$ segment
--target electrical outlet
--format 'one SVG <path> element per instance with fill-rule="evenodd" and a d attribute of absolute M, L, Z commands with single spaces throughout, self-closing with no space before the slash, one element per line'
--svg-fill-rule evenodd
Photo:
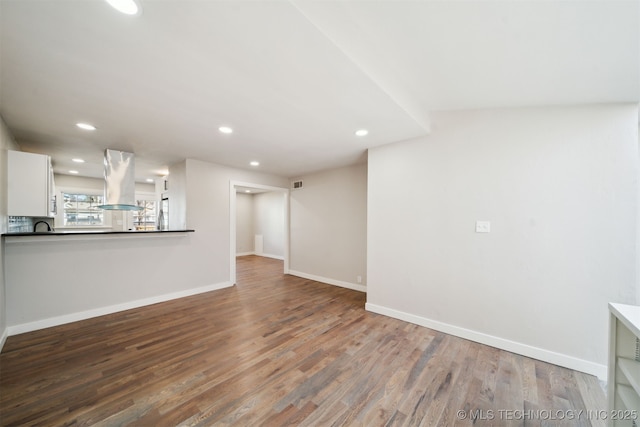
<path fill-rule="evenodd" d="M 362 283 L 362 276 L 358 275 L 357 278 L 357 283 L 360 283 L 358 284 Z"/>
<path fill-rule="evenodd" d="M 476 221 L 475 232 L 478 233 L 489 233 L 490 231 L 490 221 Z"/>

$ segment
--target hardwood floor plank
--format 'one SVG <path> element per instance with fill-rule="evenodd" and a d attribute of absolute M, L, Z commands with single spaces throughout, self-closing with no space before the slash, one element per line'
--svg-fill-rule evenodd
<path fill-rule="evenodd" d="M 366 294 L 283 274 L 281 261 L 249 255 L 237 259 L 237 286 L 16 336 L 9 337 L 0 356 L 0 425 L 195 426 L 298 426 L 416 426 L 549 425 L 537 419 L 504 422 L 486 417 L 489 411 L 508 410 L 605 410 L 604 394 L 596 378 L 363 310 Z M 587 420 L 575 420 L 565 425 L 604 425 Z"/>

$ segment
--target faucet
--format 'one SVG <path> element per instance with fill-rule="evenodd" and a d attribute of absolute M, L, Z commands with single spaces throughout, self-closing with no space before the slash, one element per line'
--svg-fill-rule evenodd
<path fill-rule="evenodd" d="M 38 221 L 34 224 L 33 231 L 35 234 L 38 225 L 41 223 L 43 223 L 47 225 L 47 230 L 48 232 L 52 232 L 53 230 L 47 221 L 41 220 L 39 221 Z"/>

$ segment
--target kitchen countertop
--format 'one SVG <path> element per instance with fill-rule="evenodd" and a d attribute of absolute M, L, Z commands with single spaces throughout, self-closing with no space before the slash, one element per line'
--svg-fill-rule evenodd
<path fill-rule="evenodd" d="M 30 232 L 8 233 L 0 235 L 3 237 L 19 237 L 36 236 L 40 237 L 55 236 L 88 235 L 113 235 L 117 234 L 132 235 L 145 235 L 154 234 L 154 235 L 166 233 L 175 233 L 196 232 L 192 229 L 185 229 L 181 230 L 157 230 L 135 231 L 122 231 L 100 230 L 69 230 L 46 232 Z"/>

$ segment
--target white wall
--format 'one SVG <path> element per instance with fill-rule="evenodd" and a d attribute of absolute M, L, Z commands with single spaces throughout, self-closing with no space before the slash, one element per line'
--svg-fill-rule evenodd
<path fill-rule="evenodd" d="M 636 233 L 638 213 L 638 109 L 633 104 L 568 108 L 550 108 L 440 113 L 433 115 L 433 133 L 427 138 L 370 149 L 369 157 L 368 236 L 368 309 L 604 377 L 606 373 L 608 321 L 607 302 L 634 303 L 636 295 Z M 473 232 L 476 220 L 491 220 L 491 232 L 485 235 Z"/>
<path fill-rule="evenodd" d="M 7 232 L 8 219 L 7 212 L 7 193 L 8 189 L 7 164 L 7 150 L 19 150 L 19 147 L 8 129 L 2 117 L 0 117 L 0 234 Z M 7 337 L 6 298 L 4 252 L 4 243 L 0 243 L 0 351 Z"/>
<path fill-rule="evenodd" d="M 205 266 L 213 277 L 221 281 L 229 280 L 230 274 L 230 223 L 230 181 L 246 182 L 268 186 L 288 188 L 288 182 L 286 178 L 250 171 L 236 169 L 195 160 L 187 159 L 187 227 L 197 229 L 194 238 L 200 250 L 195 255 L 194 261 Z"/>
<path fill-rule="evenodd" d="M 236 254 L 252 254 L 254 251 L 254 234 L 254 196 L 251 194 L 237 193 L 236 198 Z"/>
<path fill-rule="evenodd" d="M 273 186 L 286 187 L 289 180 L 280 177 L 234 169 L 195 160 L 187 160 L 171 170 L 171 178 L 179 177 L 170 183 L 172 205 L 170 213 L 181 212 L 186 213 L 184 227 L 195 229 L 195 233 L 140 236 L 131 235 L 78 237 L 74 236 L 13 238 L 13 242 L 6 244 L 7 323 L 11 334 L 17 333 L 201 292 L 232 285 L 230 271 L 230 181 L 235 180 Z M 178 204 L 185 199 L 188 203 L 185 207 Z M 38 268 L 33 268 L 36 259 Z"/>
<path fill-rule="evenodd" d="M 278 258 L 284 257 L 285 221 L 284 211 L 285 207 L 285 201 L 283 193 L 277 192 L 266 192 L 253 195 L 253 202 L 254 234 L 263 236 L 263 255 Z"/>
<path fill-rule="evenodd" d="M 291 234 L 290 239 L 291 248 L 290 271 L 294 274 L 360 290 L 364 290 L 366 279 L 367 252 L 366 247 L 367 219 L 366 215 L 367 203 L 367 165 L 361 164 L 299 177 L 303 180 L 303 189 L 291 191 Z M 362 283 L 357 283 L 359 275 Z"/>
<path fill-rule="evenodd" d="M 150 235 L 80 236 L 8 237 L 5 246 L 7 301 L 7 320 L 11 335 L 160 301 L 229 285 L 223 281 L 214 281 L 203 267 L 193 262 L 193 252 L 198 250 L 193 243 L 193 233 L 181 235 Z"/>

